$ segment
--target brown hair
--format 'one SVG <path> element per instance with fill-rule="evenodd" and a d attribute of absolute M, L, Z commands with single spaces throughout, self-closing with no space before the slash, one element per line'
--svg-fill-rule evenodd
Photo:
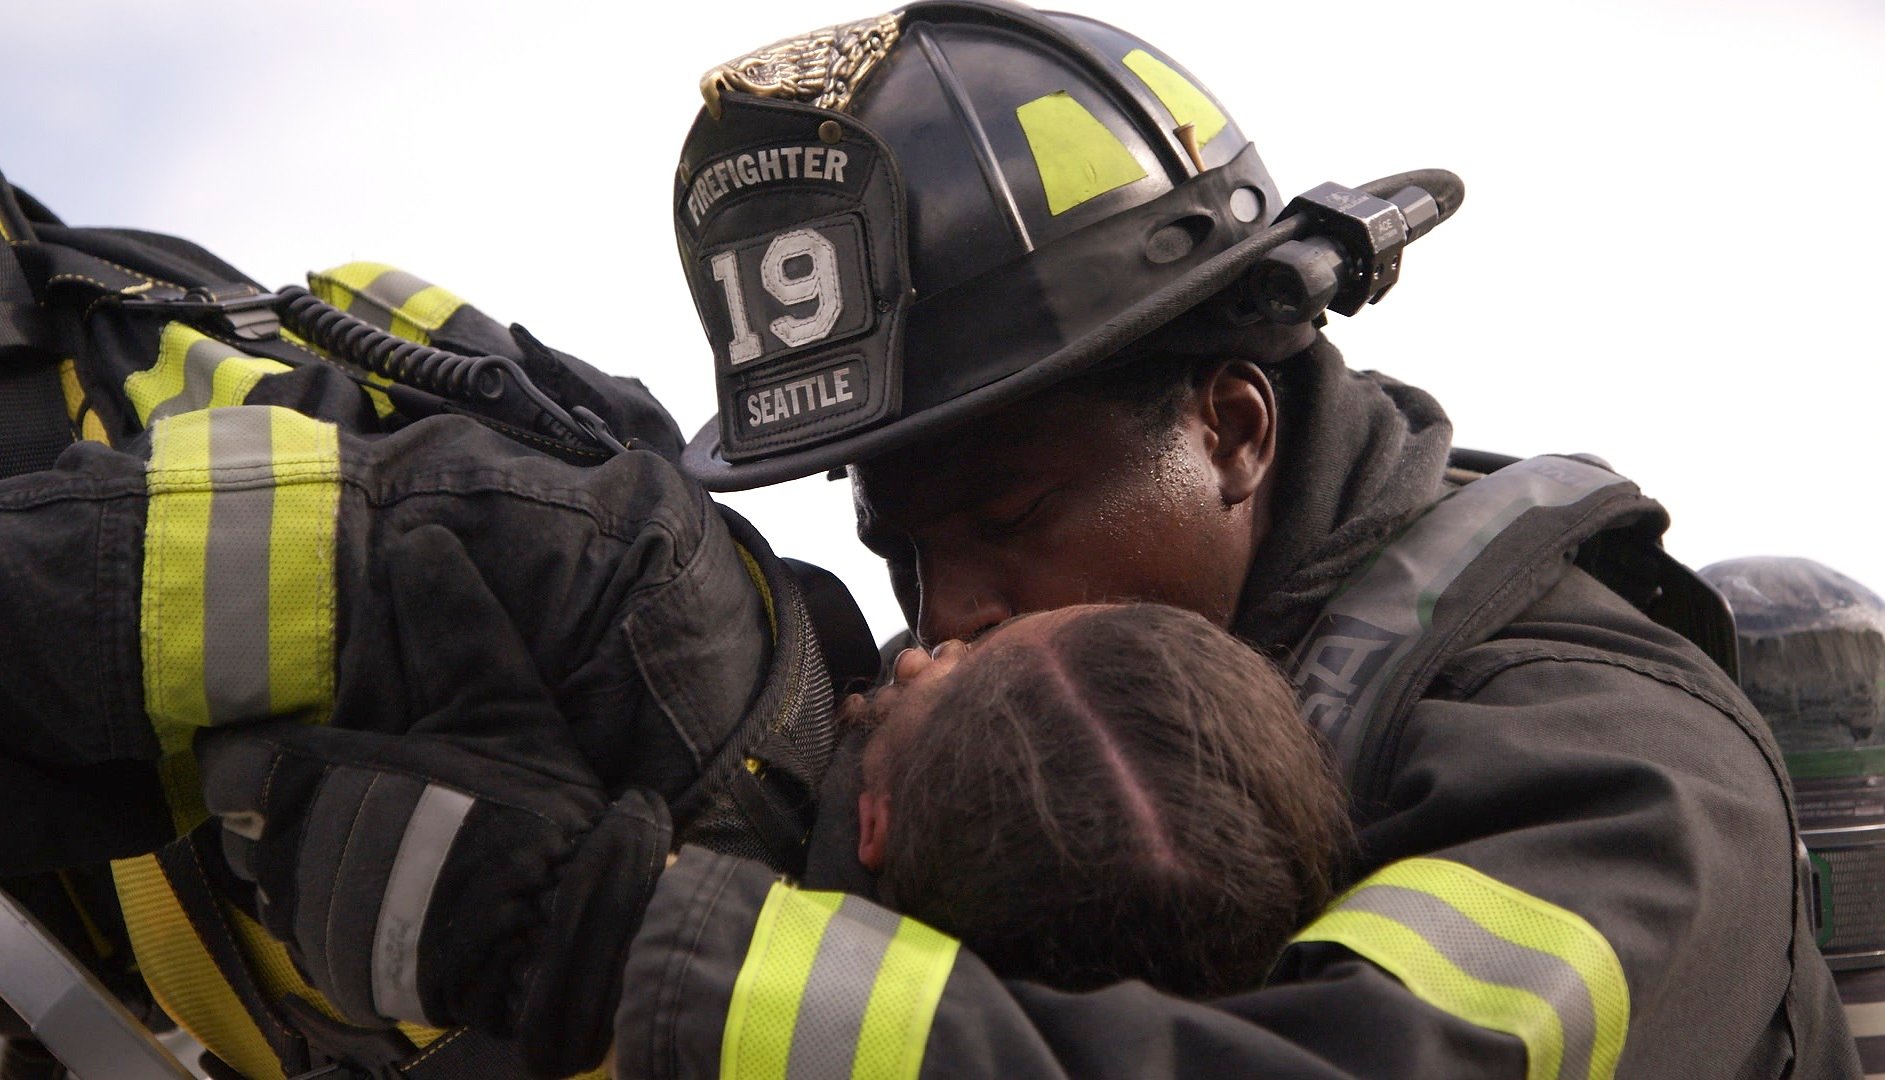
<path fill-rule="evenodd" d="M 880 886 L 888 903 L 958 937 L 1001 974 L 1078 990 L 1132 978 L 1193 998 L 1257 986 L 1290 933 L 1326 904 L 1349 831 L 1343 795 L 1314 733 L 1299 718 L 1293 689 L 1268 661 L 1198 615 L 1162 605 L 1138 603 L 1084 613 L 1029 644 L 993 644 L 940 689 L 925 721 L 894 739 L 884 760 L 883 781 L 893 806 Z"/>

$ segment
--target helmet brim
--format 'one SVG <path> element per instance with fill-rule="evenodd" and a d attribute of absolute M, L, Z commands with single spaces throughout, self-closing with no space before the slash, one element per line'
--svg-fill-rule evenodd
<path fill-rule="evenodd" d="M 729 462 L 722 456 L 718 419 L 710 419 L 686 446 L 682 458 L 683 469 L 710 491 L 736 491 L 768 486 L 861 462 L 928 439 L 1100 367 L 1137 341 L 1231 285 L 1262 256 L 1288 237 L 1273 227 L 1246 238 L 1207 260 L 1186 276 L 1150 294 L 1105 323 L 1023 369 L 937 405 L 829 443 L 746 462 Z"/>

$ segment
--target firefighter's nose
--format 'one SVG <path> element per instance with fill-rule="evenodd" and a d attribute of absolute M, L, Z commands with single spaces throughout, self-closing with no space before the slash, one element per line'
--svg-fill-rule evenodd
<path fill-rule="evenodd" d="M 924 643 L 937 643 L 954 639 L 969 640 L 1015 614 L 999 590 L 966 573 L 924 573 L 920 589 L 921 602 L 917 630 L 919 640 Z"/>

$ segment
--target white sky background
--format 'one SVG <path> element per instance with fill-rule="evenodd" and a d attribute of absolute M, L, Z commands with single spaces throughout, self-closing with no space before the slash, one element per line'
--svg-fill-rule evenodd
<path fill-rule="evenodd" d="M 1092 0 L 1080 10 L 1131 30 L 1173 54 L 1216 93 L 1258 148 L 1286 197 L 1328 179 L 1353 184 L 1414 167 L 1449 167 L 1467 180 L 1465 209 L 1409 252 L 1403 282 L 1384 303 L 1330 327 L 1354 367 L 1380 369 L 1435 392 L 1453 417 L 1459 444 L 1511 452 L 1596 451 L 1672 508 L 1671 551 L 1694 565 L 1745 554 L 1805 554 L 1885 590 L 1877 416 L 1885 399 L 1885 206 L 1885 7 L 1874 0 L 1601 0 L 1573 5 L 1386 0 L 1250 5 Z M 677 149 L 698 105 L 698 74 L 756 44 L 876 11 L 852 6 L 723 0 L 636 10 L 625 4 L 106 2 L 8 3 L 8 59 L 0 68 L 0 170 L 74 224 L 136 225 L 191 237 L 271 285 L 353 258 L 393 262 L 607 370 L 642 376 L 690 434 L 712 415 L 711 361 L 675 258 L 669 201 Z M 848 487 L 815 478 L 730 500 L 784 553 L 824 563 L 846 578 L 882 638 L 902 625 L 878 564 L 852 538 Z"/>

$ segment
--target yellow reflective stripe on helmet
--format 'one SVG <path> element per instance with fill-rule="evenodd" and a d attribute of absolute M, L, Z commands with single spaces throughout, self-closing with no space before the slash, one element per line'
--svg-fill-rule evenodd
<path fill-rule="evenodd" d="M 1146 177 L 1145 168 L 1106 126 L 1065 91 L 1057 91 L 1021 105 L 1015 109 L 1041 177 L 1050 213 L 1057 215 L 1097 196 Z"/>
<path fill-rule="evenodd" d="M 1528 1080 L 1612 1077 L 1628 1028 L 1629 996 L 1622 968 L 1607 940 L 1580 916 L 1520 891 L 1464 865 L 1446 860 L 1420 858 L 1394 863 L 1357 884 L 1292 940 L 1296 942 L 1324 941 L 1341 944 L 1393 974 L 1421 1000 L 1476 1025 L 1518 1036 L 1528 1049 Z"/>
<path fill-rule="evenodd" d="M 960 946 L 939 932 L 851 895 L 800 890 L 776 883 L 763 905 L 745 961 L 735 984 L 723 1038 L 721 1076 L 731 1078 L 815 1078 L 848 1075 L 857 1078 L 915 1078 L 919 1073 L 932 1022 Z"/>
<path fill-rule="evenodd" d="M 430 342 L 430 336 L 461 307 L 465 301 L 449 291 L 389 265 L 376 263 L 352 263 L 309 276 L 310 288 L 321 299 L 402 338 L 425 344 Z"/>
<path fill-rule="evenodd" d="M 292 715 L 323 722 L 332 705 L 335 620 L 334 548 L 339 489 L 338 437 L 335 427 L 283 408 L 250 406 L 183 413 L 160 420 L 153 432 L 141 612 L 141 636 L 146 706 L 165 756 L 186 751 L 196 728 L 240 719 Z"/>
<path fill-rule="evenodd" d="M 1205 93 L 1179 72 L 1142 49 L 1135 49 L 1122 58 L 1122 63 L 1145 83 L 1172 115 L 1176 126 L 1192 125 L 1199 146 L 1206 144 L 1227 126 L 1227 118 Z"/>
<path fill-rule="evenodd" d="M 161 334 L 157 360 L 151 368 L 134 372 L 125 379 L 124 390 L 141 424 L 147 426 L 167 415 L 213 407 L 241 404 L 262 377 L 292 370 L 286 365 L 270 359 L 251 356 L 175 321 L 168 323 Z"/>

